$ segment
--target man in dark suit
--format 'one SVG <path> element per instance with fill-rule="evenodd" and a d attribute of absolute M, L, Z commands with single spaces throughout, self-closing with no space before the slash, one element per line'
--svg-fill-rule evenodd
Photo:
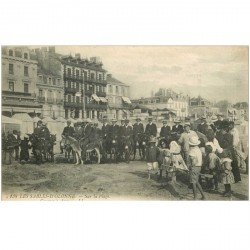
<path fill-rule="evenodd" d="M 141 124 L 141 120 L 140 118 L 136 118 L 136 122 L 133 126 L 133 135 L 135 140 L 138 140 L 139 136 L 139 135 L 144 133 L 144 127 L 142 123 Z"/>
<path fill-rule="evenodd" d="M 131 137 L 129 138 L 132 139 L 133 133 L 132 125 L 131 127 L 129 124 L 129 119 L 125 119 L 125 125 L 123 129 L 123 136 L 127 137 Z"/>
<path fill-rule="evenodd" d="M 67 121 L 67 125 L 68 126 L 64 127 L 62 134 L 62 136 L 67 136 L 74 137 L 75 135 L 75 131 L 74 127 L 71 126 L 71 121 L 69 120 Z M 62 148 L 61 143 L 60 141 L 60 145 L 61 155 L 63 152 L 63 146 Z"/>
<path fill-rule="evenodd" d="M 9 133 L 7 139 L 9 143 L 10 147 L 11 149 L 12 147 L 12 154 L 14 150 L 15 154 L 15 160 L 18 161 L 19 159 L 19 148 L 21 140 L 17 130 L 13 130 L 13 133 Z"/>
<path fill-rule="evenodd" d="M 108 136 L 109 138 L 110 125 L 108 123 L 107 117 L 103 117 L 102 135 L 103 143 L 103 158 L 105 163 L 107 160 L 107 152 L 109 148 L 109 140 Z"/>
<path fill-rule="evenodd" d="M 214 127 L 215 125 L 216 130 L 221 130 L 222 128 L 223 122 L 223 118 L 222 114 L 218 114 L 217 117 L 217 121 L 214 122 Z"/>
<path fill-rule="evenodd" d="M 93 140 L 95 136 L 94 135 L 94 131 L 93 124 L 90 118 L 89 117 L 86 121 L 87 123 L 84 129 L 83 129 L 84 131 L 84 135 L 81 140 L 81 147 L 84 149 L 86 146 L 88 144 Z"/>
<path fill-rule="evenodd" d="M 182 125 L 180 123 L 182 122 L 180 120 L 176 120 L 174 122 L 175 124 L 172 128 L 172 133 L 182 134 L 184 131 L 184 129 Z"/>
<path fill-rule="evenodd" d="M 201 119 L 201 123 L 199 125 L 198 123 L 197 129 L 200 133 L 205 134 L 206 134 L 207 131 L 209 126 L 208 126 L 207 122 L 206 117 L 203 116 Z"/>
<path fill-rule="evenodd" d="M 117 119 L 113 118 L 115 119 L 112 119 L 112 125 L 110 125 L 109 135 L 109 139 L 111 140 L 115 139 L 116 141 L 118 137 L 120 132 L 120 127 L 117 123 Z"/>
<path fill-rule="evenodd" d="M 67 125 L 63 130 L 62 135 L 65 136 L 69 136 L 74 137 L 75 130 L 74 129 L 71 125 L 71 121 L 69 120 L 67 121 Z"/>
<path fill-rule="evenodd" d="M 148 136 L 152 137 L 156 137 L 157 133 L 157 129 L 156 124 L 151 121 L 153 121 L 152 117 L 149 117 L 148 120 L 148 124 L 146 126 L 145 132 Z"/>
<path fill-rule="evenodd" d="M 162 123 L 163 121 L 163 125 L 160 131 L 160 137 L 161 137 L 167 140 L 169 138 L 171 131 L 170 125 L 169 127 L 167 124 L 167 120 L 163 120 Z"/>

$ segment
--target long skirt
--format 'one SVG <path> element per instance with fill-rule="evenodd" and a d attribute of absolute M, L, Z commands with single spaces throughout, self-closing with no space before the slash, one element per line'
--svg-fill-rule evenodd
<path fill-rule="evenodd" d="M 232 150 L 232 171 L 234 178 L 235 182 L 237 182 L 241 181 L 240 169 L 238 163 L 237 156 L 235 150 Z"/>

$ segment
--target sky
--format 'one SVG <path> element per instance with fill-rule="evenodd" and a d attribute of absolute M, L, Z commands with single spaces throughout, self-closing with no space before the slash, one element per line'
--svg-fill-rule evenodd
<path fill-rule="evenodd" d="M 227 100 L 233 103 L 241 101 L 248 101 L 248 46 L 56 46 L 56 52 L 61 53 L 66 55 L 71 54 L 73 57 L 75 53 L 80 53 L 82 57 L 90 57 L 95 56 L 100 57 L 103 63 L 103 67 L 117 79 L 131 86 L 131 98 L 150 97 L 152 92 L 156 92 L 160 88 L 171 88 L 175 91 L 190 95 L 192 98 L 199 95 L 211 101 Z"/>

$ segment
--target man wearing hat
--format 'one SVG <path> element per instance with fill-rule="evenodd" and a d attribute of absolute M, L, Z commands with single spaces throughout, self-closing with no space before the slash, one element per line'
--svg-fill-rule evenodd
<path fill-rule="evenodd" d="M 136 122 L 133 126 L 133 135 L 135 140 L 138 140 L 139 136 L 139 135 L 144 133 L 144 127 L 142 123 L 141 122 L 141 118 L 137 117 L 136 120 Z"/>
<path fill-rule="evenodd" d="M 108 122 L 106 115 L 104 118 L 103 116 L 103 123 L 101 131 L 102 132 L 103 146 L 103 157 L 105 163 L 107 159 L 107 153 L 109 145 L 109 137 L 108 139 L 110 128 L 110 124 L 109 126 Z"/>
<path fill-rule="evenodd" d="M 202 118 L 201 116 L 201 121 L 199 125 L 198 123 L 197 129 L 200 133 L 205 134 L 206 134 L 207 131 L 209 127 L 207 123 L 206 117 L 204 115 Z"/>
<path fill-rule="evenodd" d="M 214 121 L 214 125 L 217 130 L 220 130 L 222 128 L 223 120 L 223 116 L 220 112 L 218 115 L 217 113 L 217 119 L 218 120 Z"/>
<path fill-rule="evenodd" d="M 127 117 L 125 120 L 125 126 L 124 126 L 122 135 L 127 137 L 128 136 L 131 138 L 133 134 L 133 131 L 132 126 L 129 125 L 129 120 Z"/>
<path fill-rule="evenodd" d="M 192 185 L 194 197 L 195 200 L 197 200 L 197 188 L 200 192 L 203 200 L 207 199 L 206 198 L 205 195 L 200 184 L 199 185 L 199 180 L 202 164 L 203 164 L 202 159 L 202 153 L 199 147 L 198 146 L 200 143 L 199 138 L 196 136 L 190 136 L 189 139 L 189 144 L 190 148 L 189 153 L 189 157 L 190 165 L 189 163 L 190 169 L 190 182 Z"/>
<path fill-rule="evenodd" d="M 195 135 L 198 139 L 198 136 L 196 132 L 192 130 L 191 129 L 191 124 L 189 123 L 185 123 L 184 126 L 184 131 L 181 135 L 178 141 L 182 148 L 183 157 L 186 164 L 188 165 L 189 155 L 189 148 L 190 150 L 189 143 L 189 138 L 191 137 L 195 137 Z"/>
<path fill-rule="evenodd" d="M 177 119 L 174 121 L 175 125 L 173 125 L 172 129 L 172 133 L 182 134 L 184 131 L 183 127 L 180 123 L 182 122 L 178 119 Z"/>
<path fill-rule="evenodd" d="M 67 120 L 67 125 L 68 126 L 64 127 L 62 134 L 62 136 L 67 136 L 74 137 L 75 135 L 75 131 L 74 127 L 71 126 L 71 121 L 69 120 Z M 63 147 L 61 145 L 61 141 L 60 144 L 60 148 L 62 154 L 63 152 Z"/>
<path fill-rule="evenodd" d="M 153 120 L 152 116 L 151 118 L 150 116 L 148 119 L 148 124 L 146 125 L 145 132 L 147 135 L 153 137 L 151 136 L 156 137 L 157 133 L 157 128 L 156 124 L 152 122 Z"/>
<path fill-rule="evenodd" d="M 117 123 L 117 119 L 114 118 L 111 120 L 112 124 L 111 126 L 110 124 L 109 137 L 110 135 L 110 140 L 116 139 L 116 141 L 119 135 L 120 129 L 120 128 L 118 124 Z"/>
<path fill-rule="evenodd" d="M 86 145 L 90 143 L 90 142 L 94 140 L 95 136 L 95 131 L 93 127 L 93 124 L 90 118 L 87 118 L 86 123 L 87 121 L 87 123 L 84 129 L 83 128 L 84 134 L 84 135 L 81 139 L 81 146 L 84 150 L 86 146 Z"/>
<path fill-rule="evenodd" d="M 164 138 L 164 139 L 168 140 L 169 136 L 170 136 L 171 130 L 170 126 L 167 125 L 168 121 L 167 123 L 167 120 L 164 120 L 162 121 L 163 125 L 160 131 L 160 137 Z"/>

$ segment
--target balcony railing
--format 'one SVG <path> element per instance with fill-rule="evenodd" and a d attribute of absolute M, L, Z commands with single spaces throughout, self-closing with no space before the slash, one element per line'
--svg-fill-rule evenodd
<path fill-rule="evenodd" d="M 88 109 L 107 109 L 107 104 L 103 104 L 93 103 L 87 103 L 86 105 L 85 103 L 85 108 Z"/>
<path fill-rule="evenodd" d="M 76 93 L 80 91 L 80 88 L 77 88 L 65 87 L 65 92 L 72 93 Z"/>
<path fill-rule="evenodd" d="M 88 79 L 84 79 L 85 82 L 93 83 L 97 83 L 106 84 L 108 83 L 104 80 L 97 79 L 91 78 L 93 79 L 89 78 Z"/>
<path fill-rule="evenodd" d="M 66 107 L 79 108 L 83 108 L 83 103 L 75 102 L 64 102 L 64 106 Z"/>
<path fill-rule="evenodd" d="M 96 95 L 99 97 L 106 97 L 106 93 L 105 92 L 101 92 L 100 91 L 96 92 Z"/>
<path fill-rule="evenodd" d="M 2 91 L 3 96 L 4 95 L 8 95 L 21 96 L 26 96 L 35 97 L 35 94 L 31 93 L 20 92 L 12 91 Z"/>
<path fill-rule="evenodd" d="M 81 76 L 77 76 L 64 74 L 64 80 L 77 81 L 82 83 L 83 81 L 83 77 Z"/>
<path fill-rule="evenodd" d="M 41 104 L 38 104 L 35 99 L 29 99 L 14 97 L 3 97 L 2 100 L 2 105 L 4 106 L 8 106 L 12 107 L 12 106 L 29 107 L 41 107 Z"/>

